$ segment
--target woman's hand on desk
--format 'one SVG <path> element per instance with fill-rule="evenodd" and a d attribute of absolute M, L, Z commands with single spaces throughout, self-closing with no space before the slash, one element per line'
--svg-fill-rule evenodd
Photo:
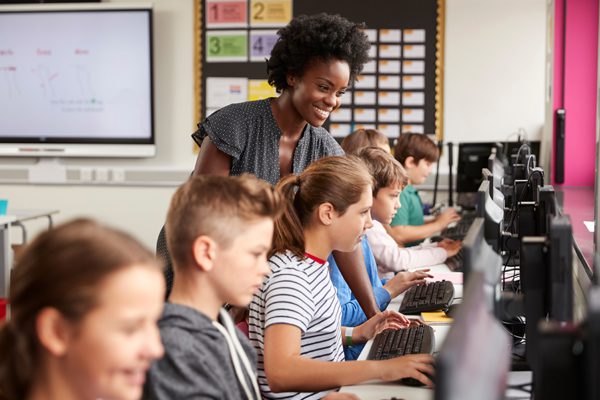
<path fill-rule="evenodd" d="M 394 298 L 401 293 L 405 292 L 407 290 L 416 285 L 425 284 L 425 279 L 434 277 L 428 273 L 430 269 L 423 269 L 410 272 L 400 272 L 398 273 L 386 283 L 383 287 L 389 292 L 391 297 Z"/>
<path fill-rule="evenodd" d="M 438 243 L 438 247 L 440 247 L 446 250 L 448 258 L 453 256 L 457 254 L 460 250 L 462 247 L 462 242 L 457 240 L 444 239 Z"/>
<path fill-rule="evenodd" d="M 386 310 L 386 311 L 376 314 L 364 323 L 354 328 L 352 340 L 353 343 L 363 343 L 371 339 L 381 332 L 387 329 L 391 329 L 393 330 L 405 328 L 411 325 L 411 321 L 404 315 L 394 310 Z"/>

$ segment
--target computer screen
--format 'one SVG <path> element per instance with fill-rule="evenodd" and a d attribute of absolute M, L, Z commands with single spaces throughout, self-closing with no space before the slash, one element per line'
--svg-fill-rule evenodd
<path fill-rule="evenodd" d="M 0 7 L 0 156 L 57 157 L 149 157 L 155 155 L 153 98 L 152 7 L 139 5 L 127 6 L 109 4 L 64 4 L 60 5 L 24 5 Z"/>
<path fill-rule="evenodd" d="M 485 240 L 492 246 L 494 250 L 499 251 L 500 246 L 501 232 L 503 228 L 504 209 L 495 202 L 490 196 L 490 182 L 486 180 L 482 181 L 476 194 L 476 202 L 477 216 L 485 219 Z"/>
<path fill-rule="evenodd" d="M 487 242 L 484 236 L 484 227 L 485 223 L 484 219 L 477 217 L 471 225 L 463 241 L 463 270 L 465 282 L 468 282 L 472 273 L 478 271 L 483 273 L 486 281 L 486 301 L 489 310 L 495 313 L 499 311 L 497 308 L 501 293 L 499 284 L 500 280 L 502 265 L 502 258 Z"/>
<path fill-rule="evenodd" d="M 526 328 L 527 344 L 527 361 L 532 366 L 538 365 L 539 355 L 539 337 L 538 322 L 547 319 L 564 322 L 571 321 L 573 317 L 572 238 L 571 226 L 568 217 L 559 215 L 551 217 L 547 236 L 525 236 L 521 237 L 520 262 L 520 273 L 522 290 L 524 294 L 525 315 L 527 322 Z"/>
<path fill-rule="evenodd" d="M 467 281 L 462 303 L 437 357 L 434 400 L 499 400 L 504 398 L 508 373 L 510 366 L 511 342 L 508 334 L 485 307 L 485 278 L 483 272 L 473 272 Z"/>

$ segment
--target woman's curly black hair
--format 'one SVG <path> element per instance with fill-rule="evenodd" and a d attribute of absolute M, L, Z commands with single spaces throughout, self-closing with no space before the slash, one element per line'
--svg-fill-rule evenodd
<path fill-rule="evenodd" d="M 286 77 L 290 74 L 301 76 L 308 64 L 315 59 L 329 60 L 335 59 L 347 62 L 350 68 L 350 83 L 354 82 L 357 76 L 362 70 L 364 64 L 369 60 L 368 51 L 370 46 L 367 36 L 363 33 L 364 24 L 354 23 L 340 16 L 322 13 L 315 15 L 301 15 L 291 20 L 289 24 L 278 31 L 279 38 L 275 45 L 267 62 L 268 82 L 279 92 L 288 87 Z"/>

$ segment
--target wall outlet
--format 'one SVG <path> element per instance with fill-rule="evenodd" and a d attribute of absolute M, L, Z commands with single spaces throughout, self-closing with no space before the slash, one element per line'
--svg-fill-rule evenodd
<path fill-rule="evenodd" d="M 100 182 L 108 182 L 109 180 L 109 172 L 108 168 L 96 168 L 95 171 L 95 181 Z"/>

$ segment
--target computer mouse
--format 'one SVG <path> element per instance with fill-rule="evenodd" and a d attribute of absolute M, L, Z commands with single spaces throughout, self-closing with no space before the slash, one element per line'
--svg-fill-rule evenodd
<path fill-rule="evenodd" d="M 460 307 L 460 304 L 452 304 L 448 306 L 444 311 L 447 317 L 453 318 L 455 317 L 459 307 Z"/>

